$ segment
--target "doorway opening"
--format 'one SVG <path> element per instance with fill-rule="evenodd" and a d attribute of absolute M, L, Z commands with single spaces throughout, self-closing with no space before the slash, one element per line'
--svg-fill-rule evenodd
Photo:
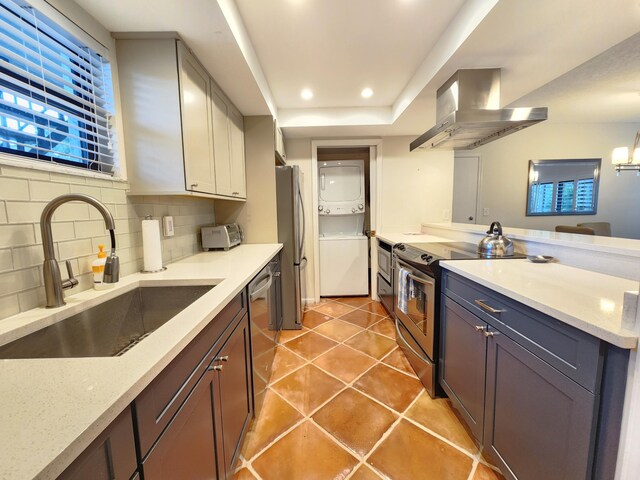
<path fill-rule="evenodd" d="M 370 297 L 376 286 L 371 276 L 372 264 L 376 259 L 371 257 L 371 237 L 376 225 L 377 184 L 381 140 L 370 140 L 325 140 L 312 142 L 313 208 L 313 231 L 315 247 L 314 264 L 315 284 L 313 301 L 317 302 L 323 297 L 364 296 Z"/>

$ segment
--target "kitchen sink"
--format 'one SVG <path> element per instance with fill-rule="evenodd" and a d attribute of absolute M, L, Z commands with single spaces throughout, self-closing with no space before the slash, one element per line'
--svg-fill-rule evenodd
<path fill-rule="evenodd" d="M 213 288 L 213 284 L 196 286 L 174 286 L 140 287 L 124 293 L 112 299 L 0 347 L 0 358 L 9 359 L 95 357 L 109 357 L 120 356 Z"/>

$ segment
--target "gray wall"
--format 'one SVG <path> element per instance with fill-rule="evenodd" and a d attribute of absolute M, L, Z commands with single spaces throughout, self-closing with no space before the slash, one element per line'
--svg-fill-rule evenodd
<path fill-rule="evenodd" d="M 631 172 L 623 172 L 618 178 L 611 162 L 611 152 L 614 147 L 632 144 L 634 137 L 640 125 L 636 124 L 564 124 L 542 123 L 479 148 L 470 153 L 480 154 L 482 163 L 481 183 L 477 215 L 478 223 L 488 223 L 492 220 L 500 220 L 504 226 L 545 230 L 554 230 L 556 225 L 573 225 L 583 222 L 606 221 L 611 223 L 613 237 L 640 238 L 640 178 Z M 596 215 L 526 217 L 526 207 L 528 170 L 529 159 L 602 158 L 598 208 Z M 489 216 L 482 216 L 483 208 L 489 208 Z"/>

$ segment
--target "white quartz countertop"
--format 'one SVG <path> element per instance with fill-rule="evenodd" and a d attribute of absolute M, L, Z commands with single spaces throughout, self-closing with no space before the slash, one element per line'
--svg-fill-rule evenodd
<path fill-rule="evenodd" d="M 617 346 L 629 349 L 637 348 L 638 334 L 624 327 L 622 317 L 624 291 L 638 291 L 638 282 L 555 263 L 537 264 L 527 260 L 501 259 L 503 260 L 449 261 L 440 263 L 444 268 L 476 282 L 495 291 Z"/>
<path fill-rule="evenodd" d="M 54 479 L 112 422 L 209 322 L 268 262 L 282 247 L 278 244 L 257 245 L 242 245 L 227 252 L 210 252 L 198 254 L 168 266 L 166 271 L 154 274 L 136 274 L 124 277 L 112 290 L 102 291 L 89 290 L 67 297 L 67 305 L 54 311 L 39 308 L 0 321 L 0 343 L 6 343 L 14 338 L 52 323 L 138 286 L 153 284 L 180 285 L 207 284 L 216 286 L 121 357 L 52 359 L 0 359 L 0 479 Z"/>
<path fill-rule="evenodd" d="M 430 235 L 419 232 L 407 232 L 403 233 L 387 232 L 377 232 L 376 237 L 380 240 L 390 244 L 405 243 L 422 243 L 445 242 L 449 242 L 453 240 L 433 235 Z"/>

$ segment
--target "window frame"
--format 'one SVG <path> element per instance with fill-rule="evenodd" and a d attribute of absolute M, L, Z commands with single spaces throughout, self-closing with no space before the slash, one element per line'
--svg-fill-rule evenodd
<path fill-rule="evenodd" d="M 6 147 L 0 147 L 0 164 L 13 166 L 117 181 L 123 180 L 117 140 L 118 102 L 115 96 L 117 89 L 117 71 L 114 67 L 115 59 L 112 55 L 113 45 L 109 48 L 87 32 L 85 25 L 80 25 L 72 20 L 56 7 L 40 0 L 22 0 L 17 2 L 34 9 L 51 24 L 48 28 L 58 29 L 72 43 L 91 50 L 93 55 L 98 55 L 106 61 L 108 91 L 102 100 L 107 102 L 109 136 L 111 140 L 109 162 L 100 153 L 103 147 L 99 145 L 98 136 L 103 134 L 95 130 L 95 137 L 90 134 L 94 123 L 101 123 L 95 107 L 89 108 L 79 100 L 94 96 L 93 90 L 87 90 L 87 97 L 70 92 L 69 97 L 47 88 L 48 103 L 59 116 L 68 115 L 75 118 L 76 126 L 73 119 L 65 121 L 52 116 L 52 123 L 62 126 L 70 136 L 74 148 L 80 149 L 82 158 L 72 159 L 55 156 L 55 149 L 44 153 L 19 151 Z M 27 101 L 44 105 L 45 85 L 29 79 L 2 65 L 0 69 L 6 77 L 16 78 L 16 82 L 12 83 L 6 79 L 0 79 L 0 88 L 11 94 L 15 92 Z M 24 109 L 13 115 L 17 121 L 21 121 L 19 113 L 24 116 L 24 122 L 31 123 L 38 129 L 42 128 L 36 118 L 36 109 L 31 120 L 27 118 L 28 114 Z M 96 120 L 89 121 L 90 127 L 82 122 L 82 110 L 86 110 L 86 115 L 94 116 Z M 41 31 L 52 42 L 64 46 L 57 38 Z M 31 92 L 22 85 L 28 82 L 32 88 Z M 42 97 L 32 90 L 42 90 Z M 8 105 L 6 113 L 11 113 Z M 49 125 L 42 127 L 49 130 Z M 97 104 L 100 109 L 105 107 Z"/>
<path fill-rule="evenodd" d="M 602 158 L 581 158 L 579 159 L 556 159 L 534 160 L 529 160 L 526 207 L 526 216 L 563 216 L 586 215 L 596 215 L 598 206 L 598 193 Z M 577 210 L 578 183 L 591 178 L 586 178 L 578 172 L 574 176 L 574 178 L 559 177 L 557 180 L 541 179 L 536 178 L 536 168 L 542 167 L 546 165 L 569 165 L 572 163 L 590 163 L 594 165 L 593 185 L 592 189 L 593 207 L 591 210 Z M 532 186 L 537 185 L 550 184 L 549 183 L 553 184 L 552 210 L 548 212 L 532 212 Z M 573 182 L 572 207 L 570 211 L 557 211 L 559 189 L 560 183 Z"/>

